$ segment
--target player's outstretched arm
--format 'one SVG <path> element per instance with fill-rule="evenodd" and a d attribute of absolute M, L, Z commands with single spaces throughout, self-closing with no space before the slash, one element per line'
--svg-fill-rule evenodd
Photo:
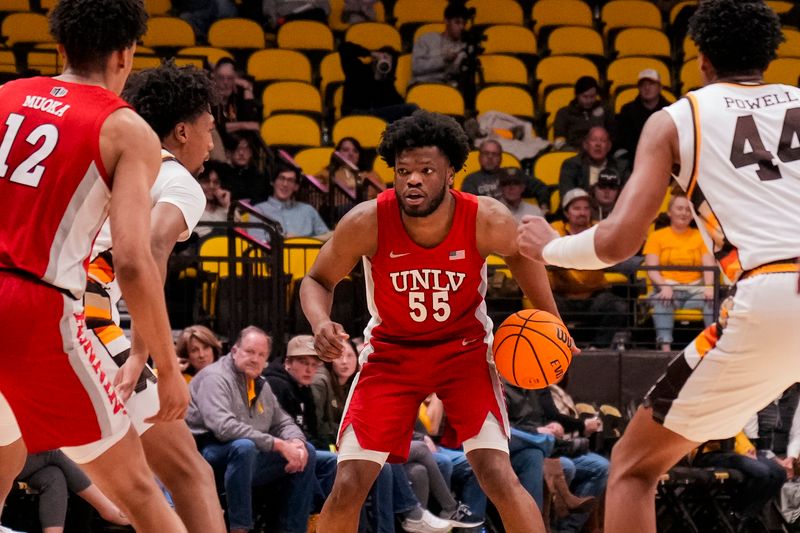
<path fill-rule="evenodd" d="M 150 226 L 151 204 L 149 191 L 160 167 L 160 144 L 156 135 L 144 121 L 130 109 L 122 109 L 113 113 L 105 122 L 101 131 L 101 152 L 105 166 L 114 179 L 109 215 L 114 244 L 115 272 L 132 317 L 148 349 L 159 369 L 159 393 L 161 408 L 155 419 L 168 421 L 183 418 L 188 402 L 188 392 L 179 370 L 174 348 L 158 269 L 150 250 Z"/>
<path fill-rule="evenodd" d="M 538 262 L 528 260 L 521 255 L 517 239 L 517 223 L 506 207 L 493 198 L 482 196 L 479 200 L 479 208 L 477 220 L 477 241 L 479 249 L 483 255 L 496 254 L 504 258 L 520 287 L 536 308 L 549 312 L 555 315 L 560 316 L 556 307 L 544 265 Z"/>
<path fill-rule="evenodd" d="M 330 315 L 334 289 L 338 282 L 349 274 L 362 255 L 370 257 L 375 253 L 377 246 L 377 205 L 374 200 L 360 204 L 343 217 L 337 226 L 330 240 L 324 244 L 316 260 L 301 284 L 300 293 L 301 305 L 315 336 L 315 347 L 320 358 L 328 362 L 342 355 L 342 343 L 348 336 L 341 325 L 331 321 Z"/>

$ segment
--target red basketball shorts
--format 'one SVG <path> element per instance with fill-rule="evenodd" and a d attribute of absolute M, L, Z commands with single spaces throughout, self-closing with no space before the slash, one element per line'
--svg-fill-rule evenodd
<path fill-rule="evenodd" d="M 487 345 L 480 340 L 465 344 L 463 339 L 436 345 L 391 344 L 373 340 L 364 349 L 360 357 L 362 367 L 352 387 L 339 432 L 340 438 L 346 428 L 352 424 L 360 446 L 364 449 L 389 453 L 389 462 L 404 462 L 407 458 L 414 427 L 420 405 L 430 393 L 436 393 L 444 405 L 446 424 L 442 438 L 442 445 L 455 448 L 479 433 L 489 413 L 493 413 L 507 434 L 508 426 L 503 390 Z"/>
<path fill-rule="evenodd" d="M 1 440 L 7 440 L 16 422 L 30 454 L 66 446 L 77 446 L 104 439 L 107 443 L 106 449 L 119 440 L 130 426 L 127 412 L 95 355 L 86 331 L 81 302 L 75 301 L 51 287 L 7 272 L 0 272 L 0 351 L 0 392 L 11 409 L 0 409 Z M 95 457 L 83 457 L 88 461 Z"/>

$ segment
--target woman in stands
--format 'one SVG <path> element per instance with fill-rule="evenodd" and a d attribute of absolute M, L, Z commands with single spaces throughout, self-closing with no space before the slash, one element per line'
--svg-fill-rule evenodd
<path fill-rule="evenodd" d="M 195 374 L 218 359 L 221 355 L 222 345 L 213 332 L 207 327 L 200 325 L 194 325 L 184 329 L 180 334 L 177 340 L 176 351 L 183 375 L 187 383 L 193 378 Z"/>

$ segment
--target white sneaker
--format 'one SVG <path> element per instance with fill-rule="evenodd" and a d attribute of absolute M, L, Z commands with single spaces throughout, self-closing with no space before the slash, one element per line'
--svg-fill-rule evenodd
<path fill-rule="evenodd" d="M 452 528 L 451 523 L 434 515 L 425 509 L 421 518 L 417 520 L 406 518 L 402 523 L 402 529 L 407 532 L 412 533 L 445 533 Z"/>
<path fill-rule="evenodd" d="M 1 524 L 0 525 L 0 533 L 26 533 L 16 530 L 14 530 Z"/>

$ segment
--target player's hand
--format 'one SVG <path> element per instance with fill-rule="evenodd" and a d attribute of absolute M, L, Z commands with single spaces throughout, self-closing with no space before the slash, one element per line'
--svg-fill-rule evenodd
<path fill-rule="evenodd" d="M 546 244 L 559 237 L 558 232 L 542 217 L 528 215 L 523 217 L 522 223 L 518 227 L 518 244 L 520 252 L 523 256 L 536 261 L 544 263 L 542 256 L 542 251 Z"/>
<path fill-rule="evenodd" d="M 128 401 L 132 394 L 144 367 L 145 359 L 131 355 L 119 369 L 113 381 L 113 385 L 118 395 L 124 403 Z"/>
<path fill-rule="evenodd" d="M 349 337 L 342 325 L 331 321 L 327 321 L 320 324 L 314 331 L 315 343 L 315 347 L 318 356 L 321 360 L 329 362 L 342 356 L 344 347 L 344 343 Z"/>
<path fill-rule="evenodd" d="M 665 303 L 673 300 L 674 294 L 673 288 L 669 285 L 661 285 L 659 288 L 659 292 L 654 295 L 655 299 L 660 300 Z"/>
<path fill-rule="evenodd" d="M 183 419 L 187 410 L 189 399 L 189 395 L 185 380 L 179 372 L 167 372 L 160 372 L 157 387 L 160 406 L 158 413 L 144 420 L 148 423 L 165 422 Z"/>

